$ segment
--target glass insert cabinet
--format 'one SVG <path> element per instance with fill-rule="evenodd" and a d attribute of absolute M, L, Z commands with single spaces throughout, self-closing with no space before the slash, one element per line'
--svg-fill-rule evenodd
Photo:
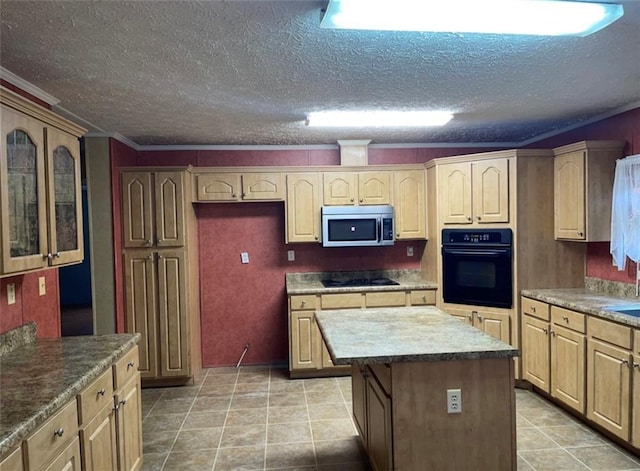
<path fill-rule="evenodd" d="M 79 137 L 86 131 L 72 123 L 4 88 L 0 88 L 0 276 L 81 262 L 84 256 L 82 233 L 82 222 Z"/>

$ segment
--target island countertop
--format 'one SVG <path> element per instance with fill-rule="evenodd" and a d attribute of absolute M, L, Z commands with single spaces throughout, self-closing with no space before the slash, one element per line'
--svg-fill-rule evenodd
<path fill-rule="evenodd" d="M 517 349 L 453 317 L 434 307 L 409 307 L 365 309 L 326 310 L 314 312 L 316 319 L 334 364 L 339 365 L 381 363 L 422 362 L 514 357 L 520 355 Z"/>
<path fill-rule="evenodd" d="M 139 342 L 140 334 L 111 334 L 113 335 L 68 337 L 53 339 L 39 339 L 15 349 L 0 356 L 0 456 L 11 450 L 60 408 L 74 398 L 84 388 Z"/>

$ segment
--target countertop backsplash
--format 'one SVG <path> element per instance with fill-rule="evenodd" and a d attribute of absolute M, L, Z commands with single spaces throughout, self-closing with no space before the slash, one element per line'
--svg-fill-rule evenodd
<path fill-rule="evenodd" d="M 16 349 L 36 340 L 36 326 L 35 322 L 30 322 L 0 334 L 0 357 Z"/>
<path fill-rule="evenodd" d="M 635 291 L 636 289 L 634 284 L 589 277 L 585 277 L 585 288 L 592 291 L 608 295 L 628 297 L 634 299 L 638 299 L 635 295 Z"/>

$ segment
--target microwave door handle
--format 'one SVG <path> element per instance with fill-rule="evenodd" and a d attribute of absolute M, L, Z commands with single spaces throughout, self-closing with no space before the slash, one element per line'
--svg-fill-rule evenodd
<path fill-rule="evenodd" d="M 377 242 L 379 243 L 381 242 L 382 234 L 382 224 L 381 217 L 378 217 L 377 219 L 378 233 Z"/>

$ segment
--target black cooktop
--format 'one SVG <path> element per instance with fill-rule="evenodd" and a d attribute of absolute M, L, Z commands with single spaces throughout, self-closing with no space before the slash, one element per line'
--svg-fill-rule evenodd
<path fill-rule="evenodd" d="M 352 279 L 327 279 L 321 280 L 324 287 L 355 287 L 376 286 L 380 286 L 399 285 L 399 283 L 388 278 L 356 278 Z"/>

